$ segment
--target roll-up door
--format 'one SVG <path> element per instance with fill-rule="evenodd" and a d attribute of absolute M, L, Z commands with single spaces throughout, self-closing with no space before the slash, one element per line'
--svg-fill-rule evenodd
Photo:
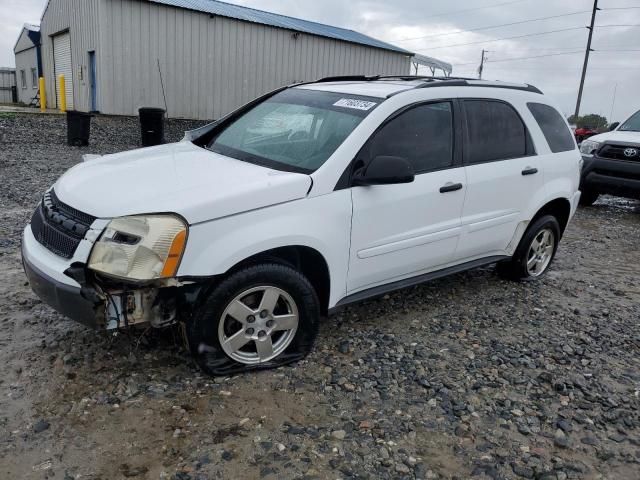
<path fill-rule="evenodd" d="M 56 91 L 56 105 L 59 106 L 60 102 L 59 96 L 60 92 L 59 85 L 59 75 L 64 75 L 65 79 L 66 105 L 68 110 L 73 109 L 73 81 L 72 70 L 70 34 L 67 32 L 53 37 L 54 63 L 54 67 Z"/>

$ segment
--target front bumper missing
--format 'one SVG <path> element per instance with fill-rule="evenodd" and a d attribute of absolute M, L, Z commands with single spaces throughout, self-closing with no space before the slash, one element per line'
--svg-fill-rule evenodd
<path fill-rule="evenodd" d="M 23 267 L 33 291 L 41 300 L 63 315 L 77 322 L 97 330 L 110 330 L 137 325 L 146 324 L 156 328 L 164 327 L 177 322 L 179 304 L 184 312 L 190 312 L 190 304 L 196 300 L 199 291 L 204 281 L 180 281 L 176 279 L 168 279 L 142 284 L 130 284 L 99 277 L 88 270 L 82 260 L 87 256 L 79 256 L 73 260 L 67 260 L 54 255 L 36 241 L 28 225 L 23 234 L 21 250 Z"/>
<path fill-rule="evenodd" d="M 104 303 L 91 301 L 82 295 L 82 288 L 63 283 L 47 275 L 31 263 L 23 251 L 22 257 L 24 270 L 32 289 L 41 300 L 63 315 L 73 320 L 95 329 L 104 328 L 105 311 Z"/>

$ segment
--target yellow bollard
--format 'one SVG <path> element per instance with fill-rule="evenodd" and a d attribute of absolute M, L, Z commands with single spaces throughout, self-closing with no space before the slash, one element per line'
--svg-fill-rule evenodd
<path fill-rule="evenodd" d="M 63 74 L 62 74 L 58 76 L 59 80 L 59 95 L 60 103 L 59 108 L 62 113 L 66 112 L 66 95 L 65 82 L 65 78 Z"/>
<path fill-rule="evenodd" d="M 40 77 L 39 80 L 40 103 L 40 108 L 41 112 L 45 112 L 46 110 L 46 97 L 45 82 L 44 77 Z"/>

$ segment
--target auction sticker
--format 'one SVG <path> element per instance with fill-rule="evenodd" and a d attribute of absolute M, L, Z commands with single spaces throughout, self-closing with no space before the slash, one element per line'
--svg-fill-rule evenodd
<path fill-rule="evenodd" d="M 375 102 L 360 100 L 356 99 L 342 98 L 333 104 L 333 106 L 348 108 L 367 111 L 377 105 Z"/>

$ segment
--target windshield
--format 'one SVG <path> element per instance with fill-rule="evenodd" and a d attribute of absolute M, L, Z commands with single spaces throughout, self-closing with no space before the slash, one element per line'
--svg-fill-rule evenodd
<path fill-rule="evenodd" d="M 271 97 L 240 116 L 218 133 L 207 147 L 213 151 L 227 156 L 276 169 L 304 173 L 310 173 L 322 166 L 325 162 L 357 126 L 382 100 L 376 98 L 296 88 L 290 88 Z"/>
<path fill-rule="evenodd" d="M 635 113 L 621 125 L 618 129 L 620 131 L 636 131 L 636 132 L 640 131 L 640 111 Z"/>

